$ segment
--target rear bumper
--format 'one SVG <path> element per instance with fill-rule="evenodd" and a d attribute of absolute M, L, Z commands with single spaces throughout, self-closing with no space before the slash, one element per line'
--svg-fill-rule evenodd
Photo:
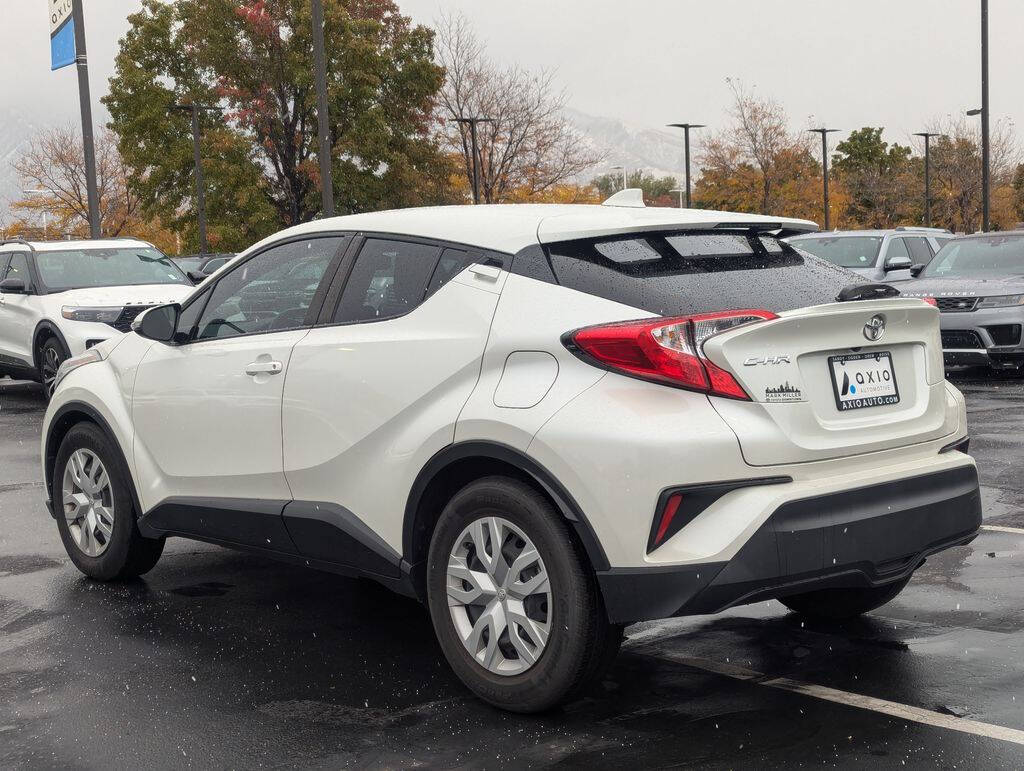
<path fill-rule="evenodd" d="M 732 606 L 825 588 L 882 586 L 909 577 L 930 554 L 972 541 L 981 525 L 981 501 L 976 469 L 972 464 L 929 474 L 787 502 L 779 506 L 730 561 L 677 566 L 613 569 L 597 573 L 608 616 L 614 624 L 676 616 L 714 613 Z"/>

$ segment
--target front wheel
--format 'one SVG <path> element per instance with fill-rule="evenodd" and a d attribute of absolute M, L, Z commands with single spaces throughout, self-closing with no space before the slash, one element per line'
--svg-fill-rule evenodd
<path fill-rule="evenodd" d="M 445 508 L 431 540 L 427 572 L 427 595 L 433 626 L 446 658 L 461 681 L 482 699 L 495 706 L 517 712 L 539 712 L 575 696 L 601 675 L 614 658 L 622 639 L 622 627 L 609 624 L 594 576 L 564 520 L 538 491 L 517 480 L 491 476 L 470 484 L 454 496 Z"/>
<path fill-rule="evenodd" d="M 40 349 L 39 379 L 43 386 L 44 392 L 48 400 L 52 395 L 57 373 L 61 364 L 69 357 L 69 353 L 57 337 L 49 337 Z"/>
<path fill-rule="evenodd" d="M 84 575 L 102 581 L 133 578 L 148 572 L 157 563 L 164 546 L 164 539 L 145 539 L 138 529 L 129 480 L 118 455 L 107 436 L 93 423 L 80 423 L 71 429 L 61 443 L 53 470 L 51 496 L 61 538 L 71 560 Z"/>
<path fill-rule="evenodd" d="M 804 615 L 833 621 L 848 620 L 864 614 L 884 605 L 894 599 L 905 587 L 910 577 L 890 584 L 875 588 L 842 588 L 821 590 L 779 598 L 780 602 L 791 610 Z"/>

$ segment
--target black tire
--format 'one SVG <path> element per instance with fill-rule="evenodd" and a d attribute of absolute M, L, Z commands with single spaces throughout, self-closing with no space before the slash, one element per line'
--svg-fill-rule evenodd
<path fill-rule="evenodd" d="M 126 580 L 143 575 L 156 565 L 163 551 L 165 539 L 150 539 L 142 536 L 137 525 L 137 517 L 130 486 L 131 482 L 121 456 L 104 433 L 93 423 L 79 423 L 68 432 L 61 443 L 52 473 L 51 494 L 59 532 L 70 559 L 83 574 L 98 581 Z M 111 536 L 104 551 L 96 556 L 91 556 L 82 551 L 71 532 L 69 524 L 63 513 L 63 481 L 69 458 L 79 449 L 86 449 L 92 452 L 104 466 L 110 483 L 110 492 L 114 513 Z"/>
<path fill-rule="evenodd" d="M 547 710 L 580 694 L 606 671 L 616 655 L 622 639 L 622 626 L 609 624 L 597 583 L 583 551 L 567 525 L 545 497 L 525 483 L 497 475 L 473 482 L 456 494 L 446 506 L 431 539 L 427 568 L 427 598 L 433 625 L 446 659 L 462 682 L 481 699 L 497 707 L 519 713 L 532 713 Z M 449 610 L 447 596 L 447 561 L 457 538 L 470 523 L 484 516 L 500 516 L 515 525 L 532 541 L 546 567 L 551 589 L 550 634 L 541 655 L 531 667 L 516 675 L 494 674 L 471 657 L 459 636 Z"/>
<path fill-rule="evenodd" d="M 883 606 L 895 598 L 909 582 L 909 578 L 876 588 L 842 588 L 821 590 L 779 598 L 780 602 L 792 611 L 811 617 L 834 621 L 849 620 Z"/>
<path fill-rule="evenodd" d="M 45 341 L 40 349 L 39 357 L 38 376 L 46 398 L 49 399 L 52 394 L 54 379 L 59 367 L 70 355 L 60 340 L 56 336 L 51 336 Z"/>

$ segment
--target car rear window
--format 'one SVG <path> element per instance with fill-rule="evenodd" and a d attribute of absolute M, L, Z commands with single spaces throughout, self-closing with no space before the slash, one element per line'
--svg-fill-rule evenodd
<path fill-rule="evenodd" d="M 745 308 L 757 308 L 780 311 L 833 302 L 841 288 L 865 282 L 859 276 L 806 253 L 801 253 L 773 236 L 749 232 L 650 233 L 563 242 L 549 245 L 546 251 L 558 284 L 661 315 L 676 315 Z"/>

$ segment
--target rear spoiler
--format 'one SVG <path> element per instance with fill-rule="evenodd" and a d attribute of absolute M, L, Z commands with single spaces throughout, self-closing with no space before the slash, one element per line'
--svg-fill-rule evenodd
<path fill-rule="evenodd" d="M 797 221 L 789 222 L 767 222 L 753 222 L 719 223 L 715 225 L 713 229 L 751 231 L 759 233 L 767 233 L 782 238 L 807 233 L 816 232 L 820 229 L 814 223 L 805 223 Z"/>

